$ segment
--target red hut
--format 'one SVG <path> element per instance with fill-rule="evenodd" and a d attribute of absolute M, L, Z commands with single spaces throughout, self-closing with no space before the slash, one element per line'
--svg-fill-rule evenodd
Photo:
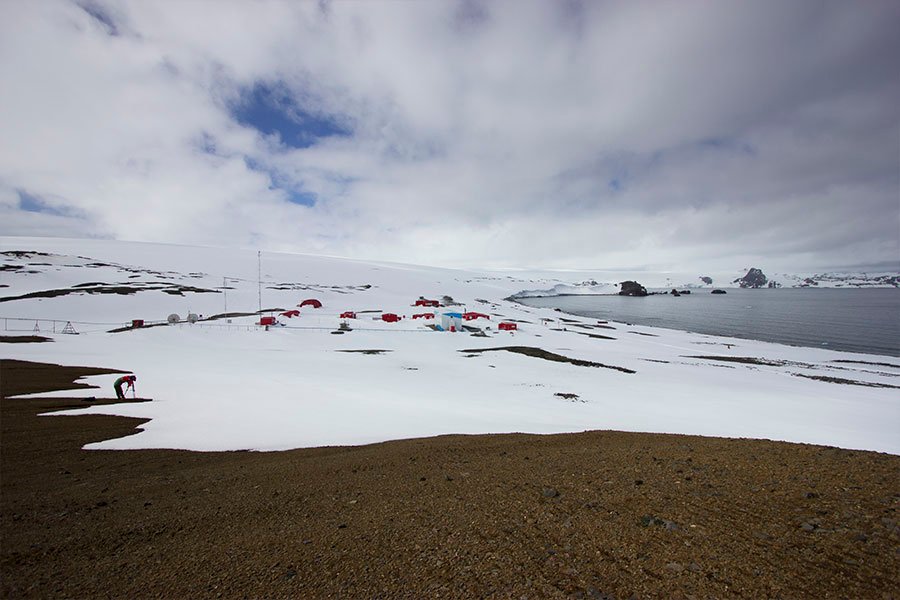
<path fill-rule="evenodd" d="M 467 321 L 471 321 L 480 318 L 491 319 L 488 315 L 482 313 L 474 312 L 467 312 L 462 315 L 463 320 Z"/>
<path fill-rule="evenodd" d="M 340 318 L 345 319 L 355 319 L 356 317 L 356 313 L 352 311 L 345 311 L 340 314 Z"/>
<path fill-rule="evenodd" d="M 276 324 L 276 318 L 272 316 L 262 316 L 258 324 L 262 326 L 272 326 Z"/>
<path fill-rule="evenodd" d="M 422 318 L 427 320 L 428 319 L 434 319 L 435 316 L 434 313 L 421 313 L 417 314 L 414 314 L 411 318 L 416 319 Z"/>
<path fill-rule="evenodd" d="M 416 299 L 414 306 L 431 307 L 439 307 L 440 305 L 437 300 L 433 300 L 422 298 L 420 297 L 417 301 Z"/>
<path fill-rule="evenodd" d="M 304 307 L 309 306 L 313 308 L 321 308 L 322 304 L 319 300 L 315 299 L 307 299 L 303 301 L 297 306 Z"/>
<path fill-rule="evenodd" d="M 383 321 L 391 323 L 400 321 L 401 317 L 393 313 L 385 313 L 380 316 Z"/>
<path fill-rule="evenodd" d="M 513 331 L 517 330 L 517 324 L 512 322 L 501 322 L 498 326 L 500 330 Z"/>
<path fill-rule="evenodd" d="M 300 315 L 300 311 L 298 310 L 290 310 L 280 313 L 282 317 L 283 316 L 289 318 L 295 317 L 299 317 Z"/>

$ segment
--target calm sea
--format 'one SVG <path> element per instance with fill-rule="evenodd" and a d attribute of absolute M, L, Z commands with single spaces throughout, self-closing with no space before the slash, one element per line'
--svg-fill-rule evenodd
<path fill-rule="evenodd" d="M 793 288 L 789 289 L 727 289 L 726 295 L 712 295 L 709 289 L 692 290 L 692 294 L 679 297 L 656 295 L 641 298 L 614 295 L 568 296 L 524 299 L 520 301 L 530 306 L 558 308 L 565 312 L 588 317 L 711 334 L 787 344 L 893 356 L 900 356 L 900 289 L 828 289 Z"/>

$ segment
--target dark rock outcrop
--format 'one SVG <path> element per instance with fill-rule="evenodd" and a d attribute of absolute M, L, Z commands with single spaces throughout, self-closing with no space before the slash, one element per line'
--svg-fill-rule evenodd
<path fill-rule="evenodd" d="M 631 296 L 647 296 L 648 293 L 645 287 L 634 281 L 625 281 L 620 283 L 621 289 L 618 295 Z"/>
<path fill-rule="evenodd" d="M 672 289 L 671 291 L 671 295 L 678 297 L 682 294 L 680 293 L 679 293 L 677 289 Z"/>
<path fill-rule="evenodd" d="M 745 276 L 734 280 L 733 283 L 737 283 L 742 288 L 751 288 L 755 289 L 764 287 L 768 284 L 768 279 L 760 269 L 756 268 L 751 268 Z"/>
<path fill-rule="evenodd" d="M 710 285 L 713 283 L 713 279 L 707 276 L 701 276 L 699 279 L 705 284 Z"/>
<path fill-rule="evenodd" d="M 719 289 L 715 289 L 711 291 L 711 294 L 725 294 L 728 293 L 724 290 Z"/>

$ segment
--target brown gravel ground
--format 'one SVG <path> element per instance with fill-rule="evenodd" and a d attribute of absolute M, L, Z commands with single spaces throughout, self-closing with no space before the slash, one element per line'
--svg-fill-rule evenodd
<path fill-rule="evenodd" d="M 35 413 L 84 405 L 81 399 L 0 400 L 0 512 L 2 596 L 37 597 L 463 598 L 889 598 L 900 597 L 900 537 L 896 513 L 900 497 L 900 457 L 817 446 L 760 441 L 601 431 L 570 435 L 446 436 L 353 447 L 307 449 L 284 452 L 82 451 L 85 443 L 131 434 L 142 420 L 102 416 L 37 417 Z M 70 387 L 75 376 L 99 370 L 3 360 L 0 364 L 0 396 Z"/>

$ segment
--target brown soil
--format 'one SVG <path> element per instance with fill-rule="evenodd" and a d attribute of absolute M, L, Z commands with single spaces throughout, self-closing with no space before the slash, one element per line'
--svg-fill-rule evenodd
<path fill-rule="evenodd" d="M 0 335 L 0 343 L 37 343 L 52 342 L 53 340 L 49 338 L 41 336 L 29 335 L 10 336 L 6 335 Z"/>
<path fill-rule="evenodd" d="M 470 349 L 458 350 L 462 353 L 467 353 L 471 356 L 480 353 L 496 351 L 505 351 L 556 362 L 561 362 L 584 367 L 594 367 L 611 369 L 630 374 L 637 372 L 628 368 L 579 359 L 575 359 L 534 347 L 520 346 L 509 346 L 505 347 L 474 349 Z"/>
<path fill-rule="evenodd" d="M 82 451 L 85 443 L 131 434 L 142 420 L 102 416 L 36 417 L 38 412 L 84 405 L 78 399 L 3 400 L 0 496 L 2 547 L 0 565 L 3 597 L 158 597 L 429 598 L 433 597 L 730 598 L 889 598 L 900 593 L 897 514 L 900 458 L 882 454 L 776 442 L 600 431 L 573 435 L 447 436 L 358 447 L 306 449 L 286 452 Z M 86 368 L 3 361 L 0 365 L 3 395 L 64 388 Z"/>

